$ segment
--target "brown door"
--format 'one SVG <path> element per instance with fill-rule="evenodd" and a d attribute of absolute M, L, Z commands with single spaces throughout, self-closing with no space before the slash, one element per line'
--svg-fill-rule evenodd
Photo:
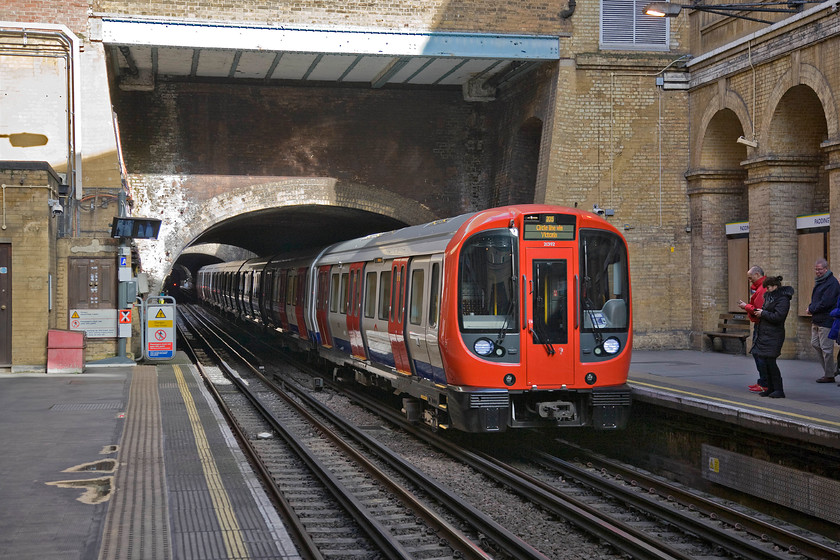
<path fill-rule="evenodd" d="M 116 269 L 114 259 L 110 258 L 79 258 L 70 260 L 70 270 L 68 288 L 70 309 L 99 309 L 116 308 Z"/>
<path fill-rule="evenodd" d="M 12 334 L 12 279 L 11 256 L 11 244 L 5 243 L 0 244 L 0 366 L 7 366 L 11 365 L 12 354 L 11 350 Z"/>

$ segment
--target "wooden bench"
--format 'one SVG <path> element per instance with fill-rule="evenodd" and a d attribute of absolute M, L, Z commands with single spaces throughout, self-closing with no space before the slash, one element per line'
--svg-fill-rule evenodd
<path fill-rule="evenodd" d="M 703 334 L 709 337 L 711 341 L 712 349 L 715 350 L 715 339 L 718 338 L 722 339 L 721 349 L 725 349 L 724 339 L 739 339 L 743 352 L 746 356 L 746 340 L 750 335 L 750 322 L 746 313 L 723 313 L 719 315 L 718 331 L 704 331 Z"/>

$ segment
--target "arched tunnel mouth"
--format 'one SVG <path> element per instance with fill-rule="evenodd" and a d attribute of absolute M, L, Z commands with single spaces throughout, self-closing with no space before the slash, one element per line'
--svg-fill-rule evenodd
<path fill-rule="evenodd" d="M 163 284 L 163 291 L 177 297 L 194 286 L 194 279 L 201 266 L 231 260 L 315 251 L 341 241 L 362 237 L 375 233 L 399 229 L 410 224 L 382 214 L 353 208 L 321 205 L 303 205 L 274 208 L 244 213 L 214 224 L 199 235 L 175 260 Z"/>

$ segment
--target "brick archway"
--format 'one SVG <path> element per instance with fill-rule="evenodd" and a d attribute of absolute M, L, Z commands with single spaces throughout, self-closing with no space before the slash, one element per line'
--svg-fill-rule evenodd
<path fill-rule="evenodd" d="M 159 237 L 156 241 L 137 240 L 138 254 L 148 275 L 152 291 L 159 289 L 163 280 L 171 271 L 173 264 L 182 251 L 193 242 L 207 229 L 214 224 L 241 214 L 267 209 L 305 205 L 313 206 L 335 206 L 364 211 L 389 217 L 410 225 L 422 224 L 440 218 L 420 203 L 383 189 L 345 182 L 330 177 L 312 177 L 308 178 L 290 177 L 233 189 L 222 193 L 196 205 L 186 205 L 188 210 L 169 211 L 169 217 L 163 212 L 163 223 Z M 133 212 L 137 215 L 156 215 L 151 202 L 147 200 L 144 204 L 139 204 Z"/>

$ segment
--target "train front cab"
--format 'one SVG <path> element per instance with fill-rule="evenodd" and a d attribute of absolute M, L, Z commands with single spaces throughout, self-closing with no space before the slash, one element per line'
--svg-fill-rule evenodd
<path fill-rule="evenodd" d="M 515 227 L 488 229 L 474 234 L 464 241 L 457 259 L 457 322 L 464 355 L 447 352 L 449 371 L 455 373 L 446 396 L 450 426 L 470 432 L 488 432 L 527 427 L 591 426 L 598 430 L 624 428 L 629 418 L 630 392 L 625 380 L 629 369 L 631 338 L 629 277 L 626 246 L 619 233 L 598 226 L 599 219 L 578 212 L 568 214 L 535 212 L 520 217 Z"/>

